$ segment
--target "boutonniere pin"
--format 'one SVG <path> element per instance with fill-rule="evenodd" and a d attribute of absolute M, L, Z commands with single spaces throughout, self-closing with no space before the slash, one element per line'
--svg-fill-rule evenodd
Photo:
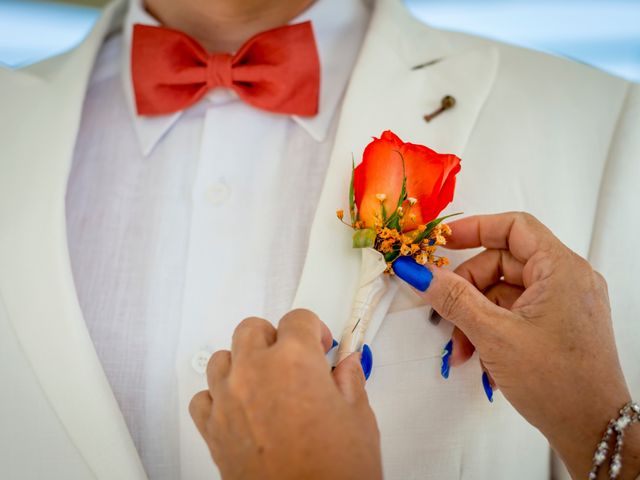
<path fill-rule="evenodd" d="M 353 230 L 353 247 L 362 250 L 362 261 L 358 287 L 353 303 L 352 312 L 343 331 L 338 352 L 338 362 L 353 352 L 360 351 L 375 308 L 389 287 L 395 262 L 404 257 L 408 257 L 417 263 L 423 265 L 443 266 L 448 263 L 447 257 L 437 255 L 437 247 L 444 245 L 452 230 L 442 221 L 452 216 L 437 217 L 440 213 L 453 199 L 457 174 L 460 170 L 460 159 L 453 154 L 440 154 L 422 145 L 406 143 L 390 131 L 384 131 L 380 138 L 375 138 L 364 150 L 362 161 L 357 167 L 353 164 L 349 198 L 349 221 L 344 220 L 344 210 L 337 210 L 337 217 Z"/>

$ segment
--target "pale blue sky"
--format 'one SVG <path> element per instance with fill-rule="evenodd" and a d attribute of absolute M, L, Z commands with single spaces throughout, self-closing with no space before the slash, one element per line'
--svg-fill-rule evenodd
<path fill-rule="evenodd" d="M 41 1 L 21 0 L 0 0 L 0 66 L 7 66 L 11 68 L 19 68 L 36 62 L 53 55 L 62 53 L 77 45 L 84 39 L 99 16 L 99 10 L 93 8 Z"/>
<path fill-rule="evenodd" d="M 640 82 L 640 0 L 404 0 L 415 15 L 434 26 L 476 34 L 572 58 L 598 67 L 629 79 Z"/>
<path fill-rule="evenodd" d="M 405 0 L 415 15 L 434 26 L 473 33 L 569 57 L 598 67 L 632 80 L 640 81 L 640 0 Z M 43 1 L 21 0 L 0 0 L 0 66 L 19 68 L 73 48 L 86 36 L 98 14 L 96 9 Z"/>

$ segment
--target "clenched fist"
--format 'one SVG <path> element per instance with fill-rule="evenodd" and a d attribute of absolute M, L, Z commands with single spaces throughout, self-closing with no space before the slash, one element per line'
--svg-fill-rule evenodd
<path fill-rule="evenodd" d="M 245 319 L 234 332 L 231 351 L 217 351 L 208 363 L 207 375 L 209 389 L 194 396 L 190 406 L 190 412 L 224 479 L 381 479 L 380 442 L 376 422 L 364 388 L 365 381 L 357 352 L 344 360 L 332 373 L 325 359 L 325 352 L 331 348 L 332 340 L 329 330 L 312 312 L 296 309 L 282 318 L 277 329 L 266 320 L 255 318 Z"/>

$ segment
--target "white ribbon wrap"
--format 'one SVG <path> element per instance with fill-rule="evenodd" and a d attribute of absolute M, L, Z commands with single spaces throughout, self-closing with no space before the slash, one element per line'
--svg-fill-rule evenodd
<path fill-rule="evenodd" d="M 338 350 L 337 359 L 337 364 L 352 353 L 360 350 L 365 340 L 370 340 L 377 331 L 398 287 L 397 282 L 393 282 L 383 274 L 387 266 L 383 255 L 372 248 L 362 248 L 362 261 L 358 286 L 354 299 L 351 314 L 343 330 Z M 367 331 L 371 325 L 373 331 Z"/>

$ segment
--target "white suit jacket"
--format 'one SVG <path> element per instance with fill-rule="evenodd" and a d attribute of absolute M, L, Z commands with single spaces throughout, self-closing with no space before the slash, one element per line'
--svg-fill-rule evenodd
<path fill-rule="evenodd" d="M 295 303 L 315 310 L 337 333 L 349 310 L 361 257 L 351 249 L 347 231 L 335 220 L 335 211 L 346 199 L 351 152 L 360 152 L 372 136 L 390 128 L 403 139 L 459 155 L 464 160 L 453 208 L 471 214 L 523 209 L 535 214 L 572 248 L 590 260 L 608 279 L 621 360 L 636 400 L 640 398 L 640 293 L 633 275 L 640 270 L 640 253 L 636 245 L 640 230 L 640 87 L 583 65 L 466 35 L 435 30 L 415 21 L 397 0 L 379 0 L 344 100 L 333 153 L 315 218 L 307 259 Z M 65 225 L 65 192 L 86 86 L 96 55 L 106 34 L 119 25 L 124 1 L 113 0 L 86 41 L 71 53 L 18 71 L 0 71 L 0 479 L 144 479 L 144 470 L 91 342 L 78 303 L 70 267 Z M 374 340 L 374 371 L 367 388 L 381 429 L 386 478 L 539 479 L 550 477 L 550 450 L 541 435 L 517 415 L 498 393 L 492 405 L 483 396 L 477 359 L 454 371 L 446 383 L 439 376 L 440 353 L 452 330 L 446 321 L 434 326 L 427 321 L 429 309 L 403 289 Z M 428 124 L 421 116 L 436 109 L 445 94 L 455 95 L 458 105 Z"/>

